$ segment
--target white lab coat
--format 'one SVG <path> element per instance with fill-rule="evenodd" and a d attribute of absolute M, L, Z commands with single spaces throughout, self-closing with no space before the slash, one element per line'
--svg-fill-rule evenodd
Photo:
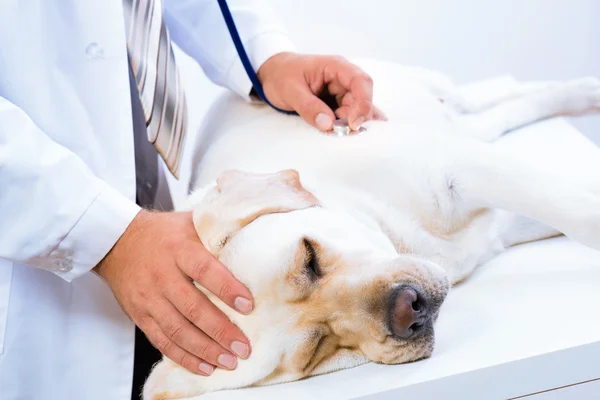
<path fill-rule="evenodd" d="M 130 398 L 133 362 L 134 327 L 121 310 L 107 285 L 91 270 L 111 248 L 138 211 L 135 201 L 135 176 L 132 122 L 122 4 L 121 0 L 1 0 L 0 5 L 0 400 L 126 400 Z M 247 98 L 251 85 L 236 54 L 215 0 L 164 0 L 165 16 L 173 40 L 198 62 L 211 80 Z M 280 51 L 293 50 L 291 43 L 267 7 L 258 1 L 230 0 L 229 4 L 254 66 L 258 67 L 270 56 Z"/>

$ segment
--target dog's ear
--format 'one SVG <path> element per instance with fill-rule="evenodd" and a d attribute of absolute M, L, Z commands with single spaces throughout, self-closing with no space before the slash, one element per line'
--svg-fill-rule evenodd
<path fill-rule="evenodd" d="M 229 239 L 241 229 L 262 215 L 268 214 L 294 211 L 319 205 L 317 199 L 302 186 L 298 173 L 294 170 L 284 170 L 271 174 L 256 174 L 232 170 L 223 173 L 218 179 L 215 185 L 201 190 L 191 195 L 189 201 L 193 211 L 193 219 L 196 230 L 203 244 L 213 255 L 217 255 Z"/>

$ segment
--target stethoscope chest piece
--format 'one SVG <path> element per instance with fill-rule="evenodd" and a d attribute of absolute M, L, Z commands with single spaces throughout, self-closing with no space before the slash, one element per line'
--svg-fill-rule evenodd
<path fill-rule="evenodd" d="M 348 121 L 343 119 L 336 119 L 333 124 L 333 136 L 351 136 L 358 135 L 366 131 L 362 126 L 357 130 L 352 130 L 349 126 Z"/>

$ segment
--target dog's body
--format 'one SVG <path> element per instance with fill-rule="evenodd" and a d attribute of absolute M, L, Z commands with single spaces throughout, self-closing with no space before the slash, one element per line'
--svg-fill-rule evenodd
<path fill-rule="evenodd" d="M 475 268 L 508 246 L 563 233 L 589 246 L 600 249 L 600 186 L 588 189 L 545 174 L 499 150 L 491 142 L 509 130 L 555 115 L 575 115 L 600 111 L 600 83 L 594 78 L 565 83 L 523 84 L 501 96 L 474 102 L 440 74 L 396 66 L 393 70 L 406 76 L 404 84 L 385 86 L 390 67 L 364 62 L 360 64 L 375 80 L 374 103 L 388 115 L 389 122 L 367 122 L 363 134 L 339 138 L 317 132 L 297 117 L 279 115 L 264 106 L 252 106 L 227 95 L 211 109 L 211 122 L 205 125 L 194 159 L 189 208 L 194 210 L 195 227 L 204 244 L 253 292 L 257 305 L 251 316 L 241 316 L 207 293 L 251 339 L 254 354 L 234 371 L 216 370 L 210 378 L 191 374 L 167 359 L 156 365 L 143 391 L 145 400 L 186 398 L 217 390 L 289 381 L 369 362 L 398 363 L 429 357 L 433 348 L 433 324 L 449 286 L 466 278 Z"/>

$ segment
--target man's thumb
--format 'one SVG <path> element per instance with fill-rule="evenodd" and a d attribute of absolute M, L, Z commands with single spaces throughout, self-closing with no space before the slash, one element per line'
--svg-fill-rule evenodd
<path fill-rule="evenodd" d="M 332 110 L 320 99 L 311 92 L 307 90 L 298 92 L 295 97 L 295 110 L 305 121 L 322 131 L 328 131 L 332 129 L 333 121 L 335 120 L 335 116 Z"/>

